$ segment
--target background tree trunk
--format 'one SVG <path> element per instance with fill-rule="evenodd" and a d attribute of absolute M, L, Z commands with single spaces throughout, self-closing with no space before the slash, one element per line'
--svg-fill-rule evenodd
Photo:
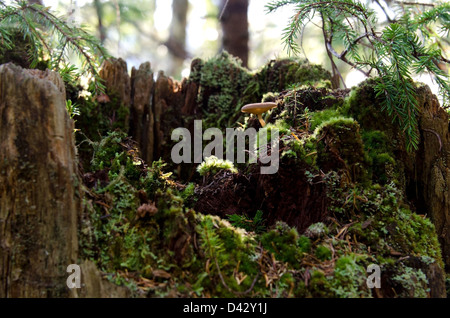
<path fill-rule="evenodd" d="M 99 1 L 101 0 L 94 0 L 94 5 L 97 15 L 98 25 L 99 37 L 102 44 L 104 44 L 104 43 L 106 39 L 106 34 L 105 29 L 103 25 L 103 7 L 101 2 Z"/>
<path fill-rule="evenodd" d="M 186 35 L 187 17 L 187 13 L 189 8 L 189 4 L 188 0 L 173 0 L 172 7 L 172 21 L 170 27 L 170 33 L 169 38 L 166 44 L 172 56 L 171 66 L 171 70 L 169 70 L 169 73 L 175 75 L 175 77 L 179 77 L 176 75 L 181 75 L 181 73 L 184 61 L 188 56 L 186 49 Z"/>
<path fill-rule="evenodd" d="M 220 12 L 221 12 L 220 20 L 222 28 L 222 49 L 235 56 L 241 59 L 243 63 L 243 66 L 248 67 L 249 49 L 248 11 L 249 1 L 247 0 L 221 0 Z"/>

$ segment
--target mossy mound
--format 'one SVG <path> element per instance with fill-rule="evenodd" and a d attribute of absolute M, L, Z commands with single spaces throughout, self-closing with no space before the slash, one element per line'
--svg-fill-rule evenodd
<path fill-rule="evenodd" d="M 294 59 L 282 59 L 280 60 L 271 60 L 259 70 L 255 73 L 258 83 L 259 90 L 263 92 L 281 92 L 293 86 L 320 87 L 331 88 L 331 81 L 330 83 L 331 74 L 320 65 L 314 65 L 304 61 L 298 61 Z"/>
<path fill-rule="evenodd" d="M 203 114 L 202 118 L 208 127 L 212 125 L 221 128 L 233 127 L 237 121 L 241 121 L 243 117 L 240 111 L 241 107 L 248 103 L 260 102 L 268 91 L 274 94 L 287 90 L 291 85 L 313 87 L 311 86 L 329 87 L 330 73 L 318 65 L 313 65 L 309 63 L 292 59 L 278 60 L 273 60 L 269 62 L 259 70 L 252 72 L 242 66 L 239 60 L 225 52 L 209 60 L 203 61 L 199 59 L 192 62 L 191 73 L 188 80 L 197 83 L 199 87 L 197 101 Z"/>
<path fill-rule="evenodd" d="M 328 73 L 321 68 L 293 60 L 271 62 L 252 74 L 226 53 L 207 61 L 194 60 L 191 75 L 180 87 L 191 89 L 203 121 L 203 127 L 233 128 L 240 120 L 243 127 L 260 128 L 258 121 L 244 121 L 240 108 L 246 103 L 268 100 L 276 102 L 278 107 L 265 117 L 270 138 L 276 128 L 280 136 L 280 157 L 278 173 L 271 175 L 260 174 L 261 162 L 239 164 L 234 167 L 222 161 L 218 170 L 212 165 L 190 179 L 193 183 L 186 185 L 176 182 L 161 160 L 146 164 L 141 160 L 136 146 L 126 133 L 114 132 L 91 144 L 93 156 L 84 179 L 87 189 L 81 239 L 84 256 L 95 261 L 115 283 L 128 285 L 138 296 L 159 297 L 442 297 L 445 293 L 444 263 L 436 228 L 426 214 L 424 206 L 416 205 L 409 190 L 413 179 L 410 170 L 419 160 L 405 152 L 403 135 L 381 109 L 370 80 L 351 90 L 330 90 L 327 85 Z M 381 271 L 381 288 L 371 288 L 367 283 L 368 267 L 376 264 Z M 160 140 L 168 149 L 171 140 Z M 168 123 L 163 131 L 171 131 Z M 194 110 L 190 116 L 197 116 Z"/>
<path fill-rule="evenodd" d="M 359 124 L 351 118 L 339 117 L 334 117 L 319 125 L 315 131 L 316 138 L 319 140 L 317 147 L 318 156 L 317 161 L 318 166 L 322 168 L 324 172 L 335 171 L 342 169 L 350 173 L 351 180 L 362 180 L 365 176 L 365 156 L 362 138 L 361 137 Z"/>
<path fill-rule="evenodd" d="M 252 79 L 252 77 L 248 70 L 241 66 L 241 62 L 226 53 L 224 53 L 216 57 L 206 61 L 196 60 L 192 63 L 191 72 L 189 77 L 189 81 L 195 81 L 199 86 L 199 90 L 197 98 L 197 102 L 200 106 L 204 121 L 216 127 L 229 127 L 230 120 L 235 119 L 235 114 L 239 112 L 241 106 L 245 104 L 244 92 Z"/>
<path fill-rule="evenodd" d="M 300 229 L 280 221 L 275 221 L 256 233 L 235 227 L 225 218 L 196 212 L 190 207 L 189 198 L 197 196 L 192 184 L 188 187 L 176 183 L 165 173 L 161 162 L 155 162 L 150 168 L 142 164 L 126 135 L 116 132 L 101 141 L 95 149 L 94 166 L 108 175 L 107 179 L 92 182 L 85 201 L 86 213 L 81 231 L 84 256 L 95 261 L 114 283 L 128 286 L 136 296 L 159 297 L 419 297 L 442 296 L 443 266 L 440 249 L 434 227 L 428 219 L 413 213 L 404 201 L 401 193 L 394 185 L 362 184 L 353 182 L 339 169 L 321 177 L 315 177 L 310 173 L 317 170 L 310 166 L 305 182 L 324 184 L 326 191 L 322 196 L 329 199 L 328 210 L 319 223 L 313 221 L 306 229 Z M 382 289 L 372 289 L 367 286 L 367 267 L 373 263 L 381 267 Z M 292 170 L 304 173 L 305 163 L 301 157 L 285 156 L 281 164 L 294 181 Z M 225 171 L 211 179 L 236 175 Z M 233 176 L 230 186 L 237 184 L 238 179 Z M 280 188 L 279 195 L 286 195 L 286 189 Z M 265 185 L 271 184 L 266 180 L 259 179 Z M 263 212 L 264 219 L 271 216 Z"/>

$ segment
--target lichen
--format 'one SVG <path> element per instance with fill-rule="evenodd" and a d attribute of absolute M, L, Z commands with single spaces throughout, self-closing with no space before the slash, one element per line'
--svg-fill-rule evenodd
<path fill-rule="evenodd" d="M 392 277 L 392 280 L 400 285 L 401 285 L 401 293 L 397 296 L 401 297 L 414 298 L 425 298 L 429 297 L 428 280 L 426 276 L 421 269 L 417 269 L 402 265 L 397 268 L 398 273 Z"/>

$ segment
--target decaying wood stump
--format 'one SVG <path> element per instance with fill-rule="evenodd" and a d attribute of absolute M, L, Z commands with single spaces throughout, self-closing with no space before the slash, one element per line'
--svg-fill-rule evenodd
<path fill-rule="evenodd" d="M 439 104 L 439 102 L 428 86 L 421 86 L 419 97 L 422 111 L 419 120 L 419 124 L 422 142 L 416 155 L 413 170 L 409 175 L 412 178 L 411 183 L 415 184 L 415 190 L 418 201 L 418 206 L 419 210 L 425 211 L 431 218 L 435 226 L 441 244 L 442 252 L 447 271 L 450 271 L 450 146 L 449 115 Z"/>
<path fill-rule="evenodd" d="M 81 183 L 78 177 L 76 154 L 74 139 L 74 125 L 65 108 L 65 91 L 63 82 L 58 74 L 50 71 L 26 70 L 13 64 L 0 65 L 0 298 L 9 297 L 128 297 L 129 291 L 124 287 L 118 287 L 104 279 L 99 271 L 92 262 L 84 261 L 80 264 L 82 289 L 68 289 L 67 280 L 71 273 L 66 272 L 68 265 L 80 263 L 78 251 L 78 228 L 79 218 L 83 210 Z"/>
<path fill-rule="evenodd" d="M 0 255 L 0 297 L 69 297 L 70 291 L 66 285 L 68 274 L 66 270 L 68 265 L 76 264 L 78 252 L 77 227 L 77 215 L 81 208 L 80 191 L 76 174 L 76 150 L 73 136 L 74 126 L 65 108 L 64 86 L 59 76 L 52 72 L 30 71 L 11 64 L 0 65 Z"/>
<path fill-rule="evenodd" d="M 171 130 L 180 127 L 193 128 L 193 119 L 188 116 L 195 118 L 201 116 L 197 112 L 197 103 L 198 85 L 194 82 L 188 82 L 184 79 L 181 83 L 166 76 L 163 72 L 159 72 L 156 82 L 153 77 L 154 74 L 148 61 L 140 65 L 139 69 L 132 68 L 131 75 L 131 105 L 130 128 L 129 133 L 138 143 L 142 159 L 149 163 L 170 152 L 164 151 L 164 147 L 171 136 Z"/>
<path fill-rule="evenodd" d="M 106 96 L 99 95 L 98 100 L 104 104 L 102 111 L 110 120 L 112 125 L 111 129 L 120 128 L 125 131 L 127 131 L 129 127 L 130 110 L 131 100 L 131 81 L 127 68 L 127 64 L 122 58 L 116 59 L 115 58 L 104 61 L 99 72 L 99 75 L 104 81 Z"/>
<path fill-rule="evenodd" d="M 144 160 L 149 163 L 153 161 L 153 156 L 155 140 L 154 127 L 155 122 L 154 119 L 153 98 L 154 92 L 154 81 L 150 63 L 146 62 L 141 65 L 138 70 L 133 67 L 131 75 L 131 105 L 130 128 L 130 134 L 139 145 L 141 155 Z"/>
<path fill-rule="evenodd" d="M 129 107 L 131 100 L 131 89 L 130 76 L 128 75 L 127 64 L 123 59 L 119 58 L 120 59 L 111 59 L 107 60 L 103 63 L 99 72 L 99 76 L 104 80 L 107 92 L 112 95 L 117 95 L 118 99 L 126 106 Z"/>
<path fill-rule="evenodd" d="M 155 103 L 154 107 L 155 111 L 155 135 L 156 139 L 155 146 L 155 158 L 163 157 L 163 159 L 168 159 L 165 155 L 170 154 L 171 145 L 167 145 L 171 138 L 171 133 L 173 129 L 180 127 L 184 127 L 181 110 L 182 106 L 184 103 L 184 96 L 182 90 L 182 84 L 165 75 L 164 72 L 160 71 L 155 84 Z"/>

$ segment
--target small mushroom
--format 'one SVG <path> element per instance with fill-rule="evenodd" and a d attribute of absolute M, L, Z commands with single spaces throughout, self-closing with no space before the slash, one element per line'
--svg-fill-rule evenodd
<path fill-rule="evenodd" d="M 241 110 L 243 112 L 249 113 L 257 115 L 257 116 L 262 127 L 264 127 L 266 123 L 265 122 L 262 117 L 262 114 L 273 108 L 277 107 L 277 104 L 272 102 L 266 102 L 264 103 L 260 103 L 248 104 L 242 107 Z"/>

